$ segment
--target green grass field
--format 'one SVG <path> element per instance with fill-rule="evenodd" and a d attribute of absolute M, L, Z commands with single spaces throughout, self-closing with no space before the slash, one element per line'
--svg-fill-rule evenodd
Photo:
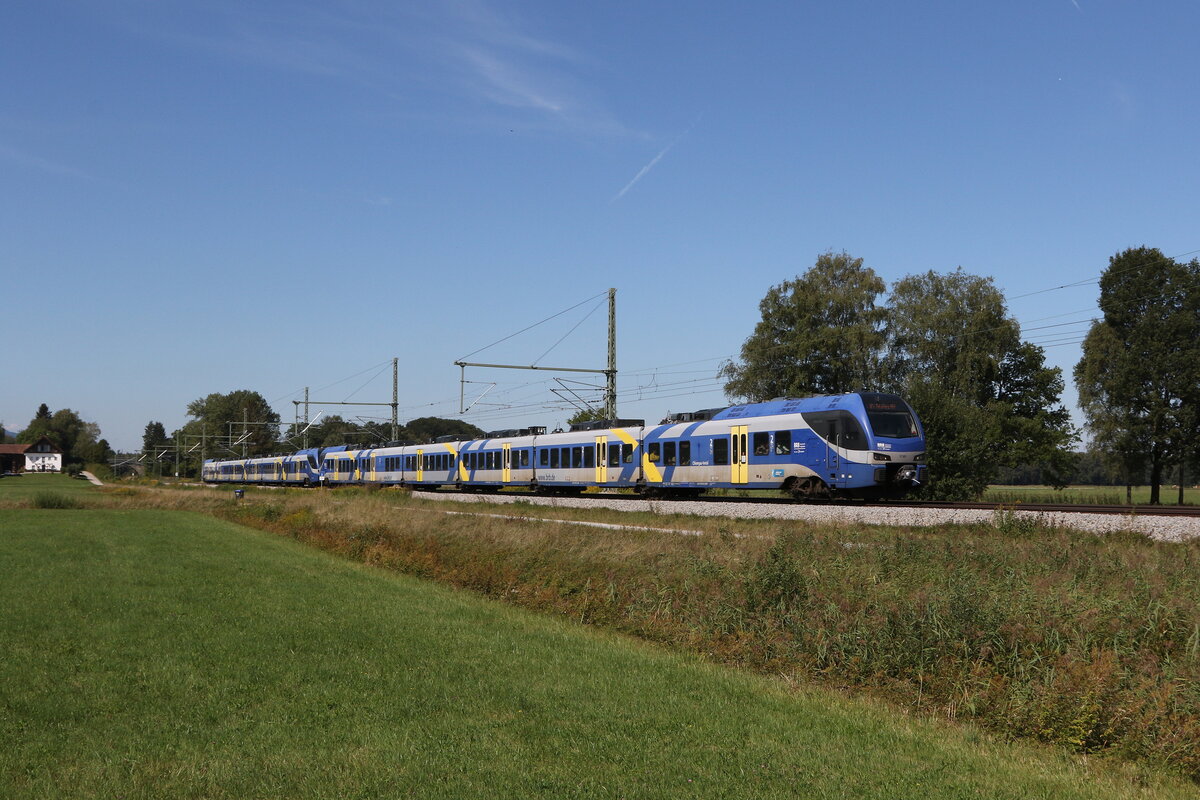
<path fill-rule="evenodd" d="M 87 480 L 54 473 L 27 473 L 17 477 L 0 478 L 0 503 L 24 503 L 30 501 L 39 494 L 55 494 L 77 500 L 99 490 Z"/>
<path fill-rule="evenodd" d="M 821 692 L 796 690 L 617 637 L 338 559 L 286 539 L 195 514 L 163 511 L 0 510 L 0 797 L 242 798 L 255 797 L 850 797 L 1013 798 L 1194 797 L 1194 786 L 1164 782 L 1142 787 L 1111 764 L 1074 760 L 1045 750 L 996 743 L 967 729 L 913 721 L 872 705 Z"/>
<path fill-rule="evenodd" d="M 1070 486 L 1060 490 L 1047 486 L 1024 486 L 996 485 L 989 487 L 981 499 L 986 502 L 1005 503 L 1071 503 L 1124 505 L 1126 501 L 1126 487 L 1100 486 Z M 1175 505 L 1178 500 L 1178 488 L 1173 485 L 1162 485 L 1160 489 L 1160 500 L 1163 505 Z M 1149 504 L 1150 488 L 1146 486 L 1135 486 L 1132 492 L 1133 503 L 1137 505 Z M 1200 505 L 1200 489 L 1185 487 L 1184 505 Z"/>

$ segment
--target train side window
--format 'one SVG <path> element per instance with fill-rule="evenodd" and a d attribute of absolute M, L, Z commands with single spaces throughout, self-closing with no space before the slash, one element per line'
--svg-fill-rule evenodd
<path fill-rule="evenodd" d="M 539 462 L 540 466 L 545 467 L 549 465 L 549 456 L 550 450 L 546 448 L 541 448 L 539 455 Z"/>
<path fill-rule="evenodd" d="M 676 461 L 676 442 L 666 442 L 663 446 L 663 461 L 664 465 L 675 465 Z"/>
<path fill-rule="evenodd" d="M 621 446 L 616 443 L 610 443 L 608 449 L 608 466 L 615 467 L 619 467 L 621 462 Z"/>
<path fill-rule="evenodd" d="M 770 435 L 766 432 L 755 432 L 752 437 L 753 449 L 754 455 L 761 456 L 769 455 L 770 451 L 769 442 Z"/>
<path fill-rule="evenodd" d="M 572 450 L 572 462 L 571 464 L 573 468 L 579 468 L 583 466 L 582 453 L 582 447 L 574 447 Z"/>
<path fill-rule="evenodd" d="M 584 461 L 583 466 L 586 468 L 595 468 L 595 452 L 594 447 L 588 447 L 583 448 L 583 457 Z"/>
<path fill-rule="evenodd" d="M 684 440 L 679 443 L 679 464 L 682 466 L 687 466 L 691 464 L 691 454 L 690 456 L 691 445 L 690 441 Z"/>
<path fill-rule="evenodd" d="M 633 457 L 634 445 L 630 444 L 624 444 L 621 446 L 622 458 L 622 462 L 628 464 L 633 463 Z"/>
<path fill-rule="evenodd" d="M 550 468 L 557 468 L 559 465 L 559 448 L 551 448 L 549 452 L 550 452 Z"/>
<path fill-rule="evenodd" d="M 729 439 L 723 436 L 712 439 L 713 461 L 714 465 L 729 465 Z"/>
<path fill-rule="evenodd" d="M 660 448 L 660 443 L 656 442 L 649 444 L 647 449 L 648 459 L 651 463 L 658 463 L 661 457 Z"/>
<path fill-rule="evenodd" d="M 792 435 L 791 431 L 777 431 L 775 434 L 775 455 L 787 455 L 791 454 L 792 444 Z"/>

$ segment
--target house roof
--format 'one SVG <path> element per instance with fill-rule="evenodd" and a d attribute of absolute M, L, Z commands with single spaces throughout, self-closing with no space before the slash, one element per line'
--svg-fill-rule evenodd
<path fill-rule="evenodd" d="M 33 443 L 21 444 L 0 444 L 0 454 L 15 455 L 20 455 L 28 452 L 39 445 L 45 444 L 49 446 L 49 449 L 41 452 L 47 454 L 61 454 L 62 450 L 52 441 L 47 437 L 43 436 Z"/>

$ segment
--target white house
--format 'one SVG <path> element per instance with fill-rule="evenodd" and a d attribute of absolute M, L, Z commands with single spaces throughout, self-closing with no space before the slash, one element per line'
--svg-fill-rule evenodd
<path fill-rule="evenodd" d="M 33 444 L 0 445 L 0 465 L 4 472 L 63 472 L 63 454 L 47 437 L 43 437 Z"/>

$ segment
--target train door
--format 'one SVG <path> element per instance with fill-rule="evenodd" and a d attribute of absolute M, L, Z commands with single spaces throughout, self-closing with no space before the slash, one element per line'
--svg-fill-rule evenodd
<path fill-rule="evenodd" d="M 511 443 L 504 443 L 502 446 L 502 481 L 508 484 L 511 480 Z"/>
<path fill-rule="evenodd" d="M 842 440 L 842 427 L 841 423 L 835 421 L 831 427 L 826 446 L 826 463 L 828 474 L 831 479 L 837 475 L 840 465 L 840 458 L 838 450 Z"/>
<path fill-rule="evenodd" d="M 599 485 L 606 483 L 608 479 L 607 473 L 608 471 L 608 444 L 605 436 L 597 436 L 595 439 L 595 482 Z"/>
<path fill-rule="evenodd" d="M 418 448 L 416 458 L 416 482 L 423 482 L 424 464 L 424 451 Z"/>
<path fill-rule="evenodd" d="M 743 484 L 748 483 L 748 426 L 743 425 L 731 427 L 731 484 Z"/>

